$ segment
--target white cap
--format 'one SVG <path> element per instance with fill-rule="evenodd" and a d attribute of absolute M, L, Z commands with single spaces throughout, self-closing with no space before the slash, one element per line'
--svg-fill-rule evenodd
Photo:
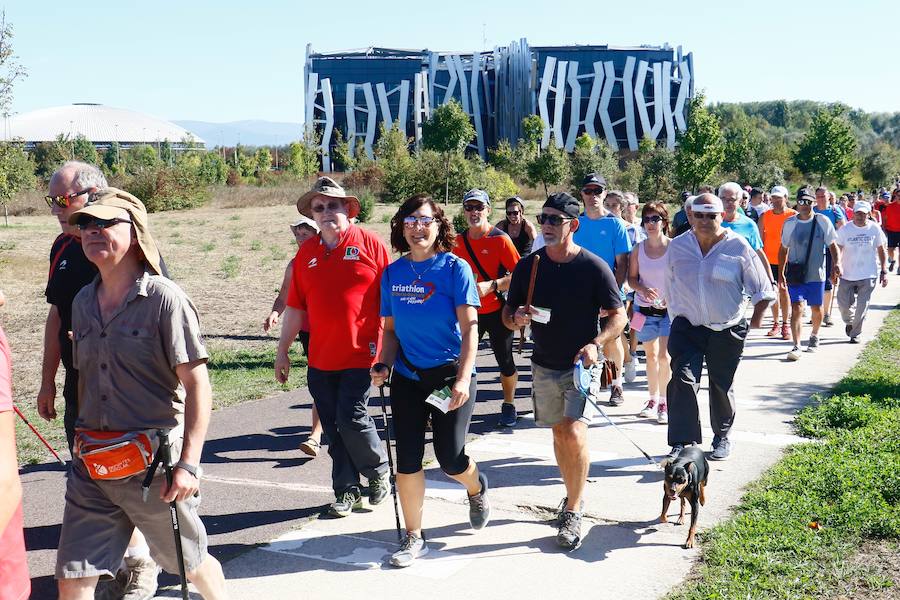
<path fill-rule="evenodd" d="M 692 203 L 691 208 L 693 213 L 723 213 L 724 209 L 722 201 L 718 197 L 714 197 L 710 203 Z"/>
<path fill-rule="evenodd" d="M 296 221 L 291 224 L 291 227 L 295 228 L 300 226 L 305 225 L 313 229 L 318 234 L 320 230 L 319 227 L 315 222 L 315 221 L 305 216 L 300 215 Z"/>
<path fill-rule="evenodd" d="M 867 201 L 861 200 L 857 200 L 853 207 L 854 212 L 863 212 L 867 214 L 871 211 L 871 204 Z"/>
<path fill-rule="evenodd" d="M 685 200 L 684 205 L 683 205 L 685 209 L 690 208 L 692 205 L 693 201 L 697 196 L 693 195 L 691 196 L 690 196 Z"/>
<path fill-rule="evenodd" d="M 774 186 L 770 192 L 770 196 L 779 196 L 787 199 L 789 195 L 789 192 L 787 188 L 783 186 L 778 185 Z"/>

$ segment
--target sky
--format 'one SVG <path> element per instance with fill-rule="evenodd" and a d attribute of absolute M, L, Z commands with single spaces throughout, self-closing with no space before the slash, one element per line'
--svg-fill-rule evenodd
<path fill-rule="evenodd" d="M 613 45 L 668 44 L 694 54 L 696 86 L 713 102 L 788 99 L 838 101 L 872 112 L 900 112 L 900 79 L 896 75 L 900 47 L 895 38 L 900 16 L 900 3 L 894 0 L 841 2 L 796 0 L 618 1 L 526 0 L 376 1 L 342 0 L 338 2 L 194 0 L 139 2 L 11 0 L 2 5 L 14 30 L 13 48 L 29 76 L 14 87 L 13 114 L 78 102 L 95 102 L 166 118 L 224 122 L 251 119 L 291 122 L 303 121 L 303 68 L 307 43 L 317 52 L 372 46 L 470 51 L 488 49 L 526 36 L 530 45 L 607 44 Z"/>

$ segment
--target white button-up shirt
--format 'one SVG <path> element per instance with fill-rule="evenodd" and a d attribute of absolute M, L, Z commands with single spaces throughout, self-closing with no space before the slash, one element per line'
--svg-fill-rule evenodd
<path fill-rule="evenodd" d="M 718 331 L 734 326 L 744 318 L 747 306 L 747 295 L 753 304 L 763 301 L 772 302 L 776 296 L 767 272 L 757 254 L 743 237 L 731 230 L 725 229 L 725 237 L 713 246 L 704 257 L 694 232 L 690 231 L 671 240 L 666 254 L 667 302 L 670 317 L 682 316 L 696 326 L 703 326 Z"/>

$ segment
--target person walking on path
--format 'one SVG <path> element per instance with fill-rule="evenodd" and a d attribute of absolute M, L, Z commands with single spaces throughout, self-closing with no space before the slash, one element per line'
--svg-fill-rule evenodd
<path fill-rule="evenodd" d="M 900 248 L 900 187 L 893 189 L 891 196 L 891 201 L 884 208 L 882 212 L 883 218 L 882 226 L 887 239 L 888 257 L 888 271 L 893 272 L 895 268 L 897 259 L 897 248 Z M 900 274 L 900 268 L 896 271 Z"/>
<path fill-rule="evenodd" d="M 41 387 L 37 399 L 37 408 L 40 416 L 48 420 L 56 419 L 56 374 L 61 361 L 65 370 L 63 391 L 64 407 L 63 421 L 70 455 L 73 451 L 75 440 L 75 424 L 78 412 L 78 370 L 73 366 L 71 332 L 72 302 L 81 289 L 93 281 L 98 271 L 96 266 L 86 258 L 81 241 L 81 233 L 77 227 L 69 223 L 69 216 L 84 207 L 91 194 L 108 187 L 107 179 L 96 166 L 77 161 L 67 161 L 51 176 L 46 200 L 53 216 L 59 221 L 62 232 L 53 243 L 50 256 L 50 266 L 45 294 L 50 307 L 45 326 Z M 140 530 L 135 529 L 115 581 L 101 583 L 98 588 L 98 598 L 115 597 L 135 598 L 150 597 L 156 592 L 159 567 L 150 558 L 150 550 Z M 163 275 L 167 275 L 164 262 L 159 259 Z"/>
<path fill-rule="evenodd" d="M 87 600 L 93 598 L 98 578 L 114 576 L 134 527 L 140 527 L 147 539 L 153 559 L 171 574 L 183 569 L 205 599 L 228 598 L 221 564 L 207 552 L 207 533 L 198 515 L 202 449 L 211 413 L 212 393 L 206 366 L 208 354 L 202 342 L 197 310 L 182 290 L 162 274 L 158 249 L 149 231 L 147 214 L 142 202 L 127 192 L 110 187 L 92 196 L 89 204 L 69 216 L 69 224 L 79 226 L 84 254 L 99 270 L 98 278 L 79 292 L 72 304 L 73 364 L 79 371 L 75 457 L 67 479 L 66 501 L 57 553 L 56 570 L 60 600 Z M 157 473 L 144 499 L 145 462 L 160 443 L 159 431 L 167 429 L 177 458 L 170 482 Z M 170 502 L 175 506 L 183 550 L 183 566 L 177 561 Z"/>
<path fill-rule="evenodd" d="M 31 589 L 23 531 L 22 494 L 22 485 L 19 477 L 15 435 L 15 414 L 13 410 L 11 353 L 5 333 L 0 325 L 0 600 L 25 600 L 31 595 Z M 0 308 L 5 304 L 5 297 L 0 290 Z"/>
<path fill-rule="evenodd" d="M 307 317 L 310 329 L 307 383 L 328 440 L 328 451 L 332 461 L 332 485 L 337 499 L 328 508 L 332 516 L 343 517 L 362 507 L 361 474 L 368 479 L 369 505 L 379 505 L 390 491 L 387 458 L 374 421 L 367 411 L 370 382 L 369 369 L 375 360 L 381 332 L 378 286 L 382 272 L 389 262 L 388 250 L 376 234 L 352 224 L 349 220 L 359 215 L 359 201 L 330 178 L 322 177 L 297 202 L 298 213 L 314 219 L 320 230 L 319 235 L 303 244 L 296 254 L 275 363 L 276 380 L 287 383 L 290 367 L 289 350 Z"/>
<path fill-rule="evenodd" d="M 603 260 L 614 274 L 623 302 L 625 297 L 622 287 L 626 280 L 629 257 L 632 247 L 623 221 L 618 218 L 607 218 L 610 214 L 604 204 L 607 194 L 607 184 L 604 176 L 594 173 L 588 173 L 583 180 L 581 194 L 584 205 L 584 211 L 578 218 L 579 224 L 574 230 L 574 244 L 589 251 Z M 615 363 L 616 376 L 610 383 L 610 393 L 609 404 L 614 407 L 624 403 L 622 371 L 624 362 L 624 353 L 619 340 L 610 340 L 603 349 L 604 356 Z"/>
<path fill-rule="evenodd" d="M 770 195 L 771 209 L 763 213 L 759 220 L 760 236 L 763 242 L 763 250 L 772 275 L 774 284 L 779 271 L 778 264 L 778 257 L 781 246 L 781 233 L 786 220 L 796 214 L 796 210 L 786 207 L 788 189 L 782 186 L 774 186 Z M 776 299 L 771 308 L 773 321 L 772 328 L 766 333 L 767 337 L 780 337 L 784 340 L 792 339 L 789 323 L 789 298 L 786 288 L 778 286 Z M 779 313 L 781 318 L 779 327 Z"/>
<path fill-rule="evenodd" d="M 294 259 L 290 260 L 286 267 L 279 293 L 274 302 L 270 312 L 263 324 L 263 328 L 266 333 L 277 324 L 286 306 L 286 302 L 291 283 Z M 316 457 L 321 447 L 322 426 L 315 406 L 313 403 L 311 419 L 311 434 L 299 445 L 300 450 L 309 456 Z M 317 224 L 311 219 L 302 215 L 289 226 L 299 249 L 305 241 L 314 237 L 320 232 Z M 309 326 L 305 316 L 301 323 L 298 338 L 301 343 L 305 355 L 309 357 Z"/>
<path fill-rule="evenodd" d="M 851 343 L 857 343 L 869 305 L 872 292 L 879 281 L 884 288 L 887 284 L 885 237 L 881 229 L 875 222 L 868 219 L 871 207 L 867 201 L 857 201 L 854 205 L 854 216 L 852 221 L 840 229 L 836 234 L 837 244 L 841 250 L 843 270 L 837 296 L 840 313 L 845 324 L 845 332 Z"/>
<path fill-rule="evenodd" d="M 749 328 L 759 327 L 765 310 L 775 295 L 766 267 L 744 238 L 721 225 L 725 212 L 721 200 L 713 194 L 703 193 L 692 201 L 693 226 L 691 231 L 672 240 L 667 250 L 666 283 L 668 308 L 672 321 L 668 347 L 671 360 L 672 376 L 667 389 L 669 408 L 668 441 L 672 448 L 669 456 L 675 457 L 686 445 L 702 443 L 697 397 L 704 360 L 708 366 L 710 421 L 714 433 L 711 459 L 725 461 L 730 455 L 733 446 L 729 436 L 735 417 L 734 377 L 740 361 Z M 754 310 L 748 327 L 745 316 L 748 295 Z"/>
<path fill-rule="evenodd" d="M 405 254 L 388 266 L 381 279 L 381 313 L 384 320 L 383 341 L 377 363 L 371 369 L 372 385 L 383 386 L 391 373 L 391 405 L 397 453 L 397 484 L 407 534 L 398 551 L 391 555 L 390 564 L 404 568 L 428 551 L 422 526 L 425 485 L 423 466 L 426 422 L 430 417 L 435 454 L 442 471 L 464 486 L 468 495 L 470 524 L 474 530 L 482 529 L 490 519 L 487 478 L 465 451 L 465 441 L 475 402 L 476 380 L 474 369 L 477 347 L 479 297 L 471 269 L 465 261 L 451 253 L 455 240 L 452 226 L 439 206 L 427 195 L 416 195 L 404 202 L 391 221 L 391 244 L 396 251 Z M 447 406 L 436 406 L 430 402 L 437 395 Z"/>
<path fill-rule="evenodd" d="M 836 243 L 836 234 L 832 223 L 825 215 L 813 212 L 812 205 L 816 200 L 811 188 L 803 187 L 797 193 L 797 214 L 786 220 L 782 230 L 778 278 L 779 287 L 787 289 L 791 304 L 791 329 L 793 346 L 787 356 L 788 361 L 797 361 L 801 358 L 800 343 L 802 328 L 802 305 L 805 301 L 810 307 L 812 314 L 812 328 L 807 347 L 807 352 L 814 352 L 819 346 L 819 329 L 823 319 L 823 307 L 826 278 L 836 283 L 841 274 L 840 252 Z M 825 257 L 826 251 L 831 257 L 832 272 L 827 271 Z"/>
<path fill-rule="evenodd" d="M 722 223 L 723 227 L 733 230 L 747 240 L 751 247 L 758 255 L 765 268 L 769 270 L 769 262 L 763 250 L 763 244 L 757 224 L 747 216 L 738 210 L 738 202 L 741 196 L 745 191 L 736 182 L 728 182 L 719 187 L 718 196 L 722 201 L 725 213 Z M 770 281 L 774 281 L 774 273 L 770 273 Z"/>
<path fill-rule="evenodd" d="M 481 306 L 478 310 L 478 341 L 487 333 L 499 369 L 503 398 L 499 420 L 500 427 L 512 427 L 516 425 L 517 415 L 514 401 L 518 378 L 513 356 L 514 334 L 502 324 L 501 310 L 505 300 L 502 293 L 508 289 L 511 272 L 521 257 L 509 236 L 490 224 L 491 203 L 488 194 L 482 190 L 472 189 L 464 195 L 463 206 L 469 228 L 457 235 L 453 252 L 469 264 L 475 277 L 477 290 L 480 298 Z"/>
<path fill-rule="evenodd" d="M 647 203 L 642 210 L 641 221 L 647 236 L 631 253 L 628 280 L 630 285 L 635 291 L 635 315 L 632 319 L 632 329 L 636 331 L 638 340 L 644 347 L 646 358 L 646 367 L 649 399 L 640 412 L 640 417 L 655 418 L 659 424 L 668 424 L 668 408 L 666 390 L 671 374 L 667 348 L 671 325 L 666 303 L 666 254 L 670 240 L 668 236 L 668 211 L 663 203 Z"/>
<path fill-rule="evenodd" d="M 531 253 L 534 240 L 537 234 L 535 226 L 526 218 L 524 201 L 517 195 L 506 200 L 505 207 L 506 217 L 497 223 L 496 227 L 508 235 L 521 256 Z"/>
<path fill-rule="evenodd" d="M 626 320 L 618 283 L 606 262 L 574 242 L 573 235 L 580 226 L 578 201 L 569 194 L 559 193 L 548 196 L 538 220 L 547 246 L 522 260 L 513 272 L 508 301 L 503 312 L 504 323 L 511 331 L 530 324 L 534 343 L 532 358 L 532 396 L 536 424 L 552 428 L 554 451 L 567 494 L 561 503 L 556 544 L 565 549 L 575 549 L 581 544 L 582 499 L 590 462 L 587 444 L 587 427 L 594 412 L 588 407 L 586 398 L 576 389 L 573 379 L 574 365 L 580 361 L 588 367 L 599 362 L 600 348 L 610 342 L 616 343 L 624 327 Z M 597 314 L 601 309 L 607 312 L 602 328 L 598 328 Z M 532 272 L 538 256 L 536 275 L 532 280 Z M 534 280 L 533 297 L 529 284 Z"/>
<path fill-rule="evenodd" d="M 760 219 L 763 214 L 772 208 L 771 201 L 767 202 L 765 198 L 765 194 L 763 190 L 758 188 L 752 188 L 749 193 L 750 197 L 749 204 L 745 212 L 754 222 L 758 224 Z"/>
<path fill-rule="evenodd" d="M 626 229 L 630 245 L 633 251 L 636 244 L 645 238 L 646 234 L 641 227 L 633 222 L 634 209 L 637 205 L 637 198 L 633 193 L 609 190 L 604 200 L 604 207 L 608 212 L 608 217 L 621 220 Z M 622 368 L 622 376 L 625 383 L 631 383 L 635 381 L 638 361 L 636 338 L 632 344 L 633 333 L 630 328 L 630 324 L 626 324 L 625 330 L 621 338 Z M 633 312 L 634 293 L 632 289 L 627 289 L 623 286 L 624 299 L 627 317 L 630 321 Z M 626 284 L 627 282 L 627 267 L 628 259 L 626 258 Z M 630 216 L 626 219 L 626 209 Z M 625 199 L 630 197 L 631 201 Z"/>
<path fill-rule="evenodd" d="M 815 204 L 813 213 L 826 215 L 836 232 L 852 217 L 852 205 L 856 198 L 850 194 L 848 206 L 845 211 L 829 202 L 835 195 L 824 186 L 819 186 L 815 192 Z M 837 280 L 832 281 L 829 275 L 825 280 L 823 299 L 823 305 L 822 324 L 826 327 L 830 327 L 834 324 L 831 314 L 833 288 Z M 833 269 L 831 253 L 825 252 L 825 273 L 830 274 Z"/>

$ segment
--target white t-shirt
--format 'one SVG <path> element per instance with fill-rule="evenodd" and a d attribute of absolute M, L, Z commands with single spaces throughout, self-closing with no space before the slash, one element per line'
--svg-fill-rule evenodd
<path fill-rule="evenodd" d="M 843 271 L 842 278 L 849 281 L 856 281 L 875 278 L 879 277 L 879 266 L 877 260 L 877 247 L 887 244 L 886 237 L 880 227 L 872 221 L 868 221 L 864 227 L 859 227 L 851 221 L 847 223 L 836 232 L 837 243 L 842 249 L 842 265 Z"/>

